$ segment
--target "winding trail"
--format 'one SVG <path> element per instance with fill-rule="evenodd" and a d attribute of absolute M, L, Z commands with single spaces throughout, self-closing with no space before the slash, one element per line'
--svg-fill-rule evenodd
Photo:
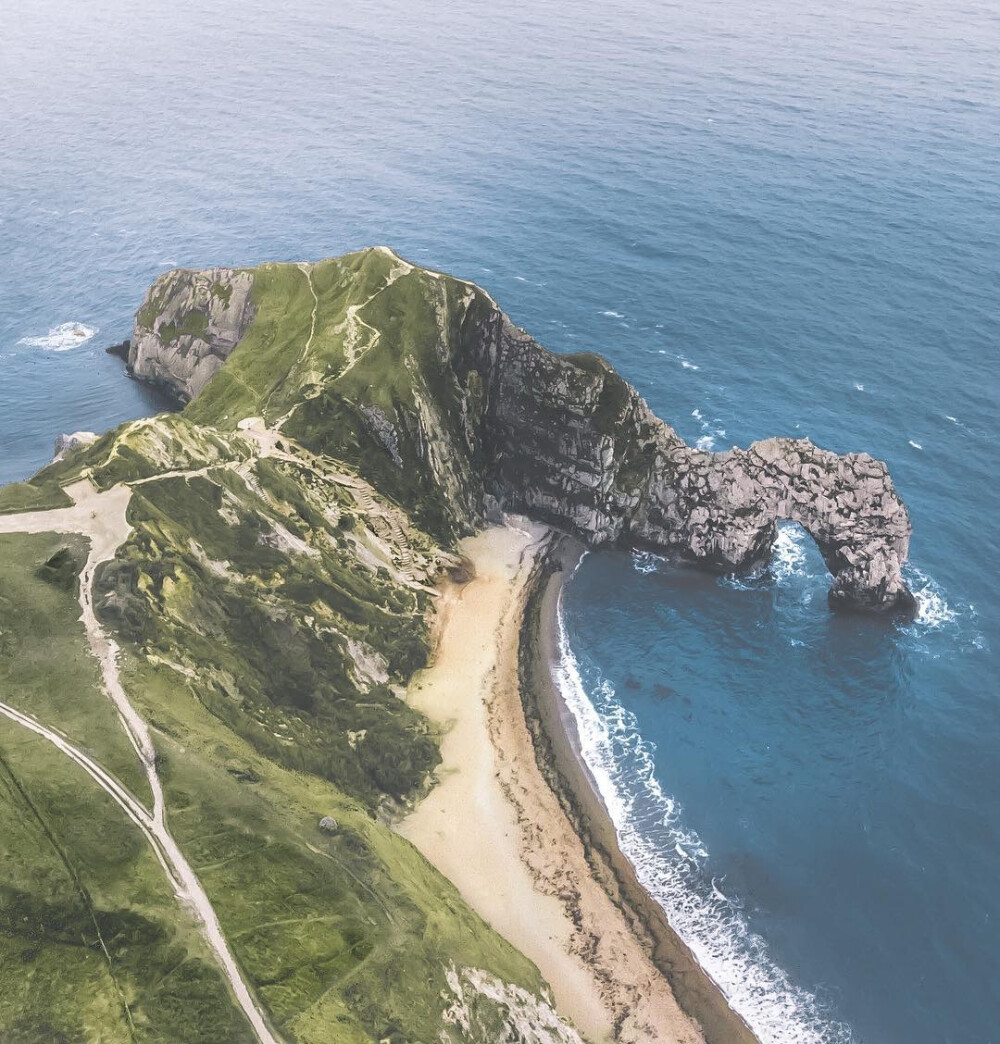
<path fill-rule="evenodd" d="M 251 993 L 230 950 L 216 914 L 196 874 L 167 828 L 163 791 L 156 764 L 156 752 L 148 726 L 129 700 L 121 683 L 117 660 L 120 648 L 97 621 L 93 599 L 94 578 L 97 567 L 112 558 L 131 531 L 126 515 L 132 489 L 121 484 L 101 494 L 86 479 L 65 488 L 74 501 L 73 507 L 0 516 L 0 533 L 32 533 L 53 532 L 82 534 L 90 539 L 90 551 L 80 576 L 80 605 L 90 648 L 100 663 L 105 689 L 115 705 L 123 727 L 144 768 L 153 798 L 153 810 L 147 810 L 114 776 L 56 732 L 15 708 L 0 702 L 0 714 L 49 741 L 84 770 L 115 801 L 146 836 L 180 900 L 194 912 L 240 1006 L 261 1044 L 281 1044 L 269 1027 L 265 1015 Z"/>
<path fill-rule="evenodd" d="M 382 333 L 359 316 L 359 311 L 369 306 L 375 298 L 391 286 L 401 277 L 414 271 L 414 266 L 400 257 L 388 247 L 381 246 L 374 249 L 390 257 L 395 263 L 388 273 L 385 283 L 376 290 L 364 301 L 346 308 L 344 321 L 337 326 L 337 331 L 346 331 L 343 346 L 346 365 L 332 380 L 338 380 L 350 371 L 379 341 Z M 315 336 L 319 300 L 312 277 L 312 263 L 297 261 L 296 265 L 306 277 L 314 302 L 311 318 L 310 333 L 295 365 L 289 369 L 282 381 L 265 396 L 259 407 L 261 415 L 265 418 L 273 396 L 287 381 L 289 376 L 300 368 L 307 358 Z M 299 401 L 283 415 L 274 421 L 269 430 L 278 433 L 303 402 Z M 367 343 L 361 346 L 362 326 L 370 333 Z M 303 386 L 304 402 L 319 393 L 318 386 L 310 396 Z M 317 386 L 325 375 L 317 370 L 314 375 Z M 243 382 L 248 391 L 255 393 Z"/>

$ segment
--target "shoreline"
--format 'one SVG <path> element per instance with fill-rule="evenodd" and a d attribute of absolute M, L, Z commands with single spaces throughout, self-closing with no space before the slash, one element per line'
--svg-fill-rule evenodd
<path fill-rule="evenodd" d="M 569 743 L 569 721 L 559 720 L 548 656 L 555 618 L 551 610 L 567 570 L 577 562 L 581 548 L 545 526 L 512 519 L 507 526 L 489 528 L 463 542 L 461 549 L 476 572 L 468 577 L 441 577 L 435 648 L 429 666 L 412 679 L 406 699 L 442 729 L 441 761 L 437 783 L 396 826 L 459 890 L 472 909 L 535 964 L 553 992 L 557 1009 L 590 1044 L 755 1044 L 754 1039 L 666 925 L 656 922 L 653 899 L 630 890 L 623 867 L 616 872 L 614 830 Z M 567 783 L 570 762 L 575 766 L 574 784 Z"/>
<path fill-rule="evenodd" d="M 524 605 L 520 634 L 519 683 L 525 718 L 533 738 L 538 766 L 586 850 L 591 870 L 667 982 L 683 1011 L 697 1023 L 707 1044 L 759 1044 L 749 1026 L 729 1004 L 719 985 L 703 970 L 689 948 L 670 925 L 664 909 L 640 883 L 630 861 L 621 850 L 613 822 L 591 772 L 582 756 L 575 718 L 553 677 L 553 667 L 560 662 L 558 615 L 560 592 L 580 561 L 585 547 L 572 537 L 559 535 L 536 565 Z"/>

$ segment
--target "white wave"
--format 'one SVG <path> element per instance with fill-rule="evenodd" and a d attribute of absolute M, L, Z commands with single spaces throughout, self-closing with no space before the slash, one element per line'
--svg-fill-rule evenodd
<path fill-rule="evenodd" d="M 633 551 L 632 556 L 633 566 L 636 572 L 646 575 L 657 571 L 659 565 L 666 561 L 663 557 L 648 551 Z"/>
<path fill-rule="evenodd" d="M 17 343 L 24 346 L 38 348 L 50 351 L 66 351 L 75 348 L 89 340 L 99 332 L 98 328 L 89 326 L 78 322 L 67 322 L 49 330 L 48 335 L 25 337 L 21 338 Z"/>
<path fill-rule="evenodd" d="M 772 549 L 770 572 L 779 583 L 798 577 L 809 575 L 806 566 L 806 543 L 808 536 L 799 525 L 780 525 Z"/>
<path fill-rule="evenodd" d="M 918 450 L 922 450 L 923 449 L 922 445 L 913 440 L 908 440 L 909 445 L 914 448 Z"/>
<path fill-rule="evenodd" d="M 162 267 L 171 268 L 175 268 L 179 265 L 175 259 L 163 259 L 158 262 L 158 266 Z"/>
<path fill-rule="evenodd" d="M 863 383 L 857 382 L 854 386 L 855 390 L 860 392 L 864 392 L 865 388 Z"/>
<path fill-rule="evenodd" d="M 558 613 L 560 660 L 554 672 L 564 699 L 576 721 L 582 756 L 590 769 L 616 830 L 623 851 L 632 863 L 641 884 L 663 908 L 672 926 L 763 1044 L 849 1044 L 853 1039 L 849 1026 L 825 1019 L 815 995 L 794 984 L 768 955 L 765 941 L 750 929 L 737 904 L 722 893 L 697 862 L 709 855 L 698 834 L 683 825 L 680 806 L 663 791 L 654 773 L 653 746 L 640 735 L 635 716 L 618 701 L 613 687 L 603 681 L 589 694 L 568 641 L 560 598 Z"/>
<path fill-rule="evenodd" d="M 918 610 L 914 623 L 926 630 L 939 630 L 955 621 L 963 614 L 961 610 L 952 608 L 949 604 L 942 589 L 933 579 L 916 567 L 910 566 L 906 569 L 910 586 L 918 601 Z M 975 615 L 974 607 L 966 607 L 971 615 Z"/>
<path fill-rule="evenodd" d="M 714 450 L 716 439 L 726 437 L 726 430 L 721 427 L 719 419 L 707 420 L 698 408 L 692 410 L 692 415 L 699 423 L 703 434 L 695 441 L 696 448 L 705 451 Z"/>
<path fill-rule="evenodd" d="M 699 370 L 699 366 L 690 362 L 685 359 L 680 359 L 681 364 L 683 368 L 696 371 Z"/>
<path fill-rule="evenodd" d="M 526 282 L 528 281 L 525 277 L 518 275 L 514 275 L 515 280 L 522 282 Z"/>
<path fill-rule="evenodd" d="M 801 601 L 807 604 L 814 598 L 818 585 L 827 583 L 829 579 L 825 572 L 815 573 L 810 570 L 808 560 L 809 543 L 811 538 L 800 525 L 781 521 L 772 547 L 770 560 L 748 572 L 741 574 L 732 573 L 721 576 L 718 581 L 720 585 L 736 591 L 757 591 L 774 587 L 789 587 L 794 581 L 796 590 L 801 590 Z M 792 639 L 791 645 L 801 644 Z"/>
<path fill-rule="evenodd" d="M 624 314 L 611 310 L 606 310 L 599 313 L 604 316 L 612 318 L 621 319 L 625 318 Z"/>

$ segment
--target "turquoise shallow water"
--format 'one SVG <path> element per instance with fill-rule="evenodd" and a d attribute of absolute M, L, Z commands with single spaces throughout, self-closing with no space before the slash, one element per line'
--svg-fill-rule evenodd
<path fill-rule="evenodd" d="M 787 2 L 462 4 L 286 3 L 131 5 L 121 0 L 44 1 L 0 17 L 0 479 L 20 478 L 44 463 L 59 431 L 107 426 L 156 407 L 102 348 L 125 335 L 144 288 L 164 267 L 323 257 L 377 242 L 486 285 L 516 319 L 552 349 L 603 351 L 687 439 L 718 448 L 778 433 L 805 435 L 836 450 L 864 449 L 887 460 L 914 519 L 913 584 L 924 593 L 923 618 L 909 628 L 828 616 L 820 559 L 801 534 L 784 533 L 773 572 L 734 583 L 616 554 L 591 554 L 566 592 L 567 672 L 594 764 L 610 792 L 626 845 L 679 926 L 766 1041 L 985 1042 L 998 1038 L 1000 963 L 995 863 L 1000 839 L 997 673 L 998 363 L 1000 15 L 988 2 L 866 0 L 850 5 Z M 99 331 L 84 341 L 49 334 L 66 322 Z"/>

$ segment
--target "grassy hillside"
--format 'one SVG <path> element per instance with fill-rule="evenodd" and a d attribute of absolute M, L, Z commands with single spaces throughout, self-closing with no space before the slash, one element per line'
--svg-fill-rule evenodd
<path fill-rule="evenodd" d="M 471 374 L 463 385 L 452 364 L 464 330 L 491 306 L 484 292 L 464 282 L 414 267 L 387 251 L 373 249 L 311 265 L 269 264 L 255 270 L 252 297 L 257 312 L 251 328 L 216 377 L 184 413 L 194 422 L 232 430 L 245 417 L 260 416 L 309 448 L 348 463 L 409 511 L 417 523 L 444 542 L 469 531 L 469 522 L 479 516 L 474 490 L 480 482 L 470 471 L 475 426 L 465 412 L 477 402 L 478 374 Z M 432 465 L 428 464 L 427 445 L 435 446 Z"/>
<path fill-rule="evenodd" d="M 177 902 L 142 834 L 88 775 L 45 741 L 4 718 L 0 718 L 0 1039 L 6 1042 L 116 1041 L 238 1042 L 252 1039 L 195 927 Z M 59 727 L 88 753 L 95 756 L 138 796 L 149 799 L 145 778 L 100 686 L 96 662 L 88 650 L 76 600 L 74 567 L 87 551 L 80 541 L 48 534 L 36 536 L 0 536 L 0 685 L 3 701 Z"/>
<path fill-rule="evenodd" d="M 509 1037 L 512 1010 L 548 1010 L 538 971 L 475 915 L 450 885 L 386 821 L 427 784 L 439 757 L 436 736 L 401 697 L 405 681 L 426 660 L 434 595 L 427 582 L 448 558 L 437 543 L 344 461 L 316 454 L 285 435 L 267 456 L 248 434 L 197 424 L 190 413 L 131 422 L 46 470 L 39 482 L 54 489 L 87 476 L 100 488 L 129 483 L 131 535 L 97 576 L 95 601 L 101 620 L 119 638 L 124 689 L 153 732 L 169 828 L 204 885 L 242 972 L 283 1040 L 323 1044 L 498 1041 Z M 90 778 L 48 743 L 0 717 L 0 1040 L 223 1041 L 253 1039 L 196 929 L 173 895 L 143 836 Z M 86 542 L 53 534 L 0 538 L 0 673 L 8 700 L 69 736 L 148 804 L 147 784 L 101 685 L 79 621 L 76 584 Z"/>

